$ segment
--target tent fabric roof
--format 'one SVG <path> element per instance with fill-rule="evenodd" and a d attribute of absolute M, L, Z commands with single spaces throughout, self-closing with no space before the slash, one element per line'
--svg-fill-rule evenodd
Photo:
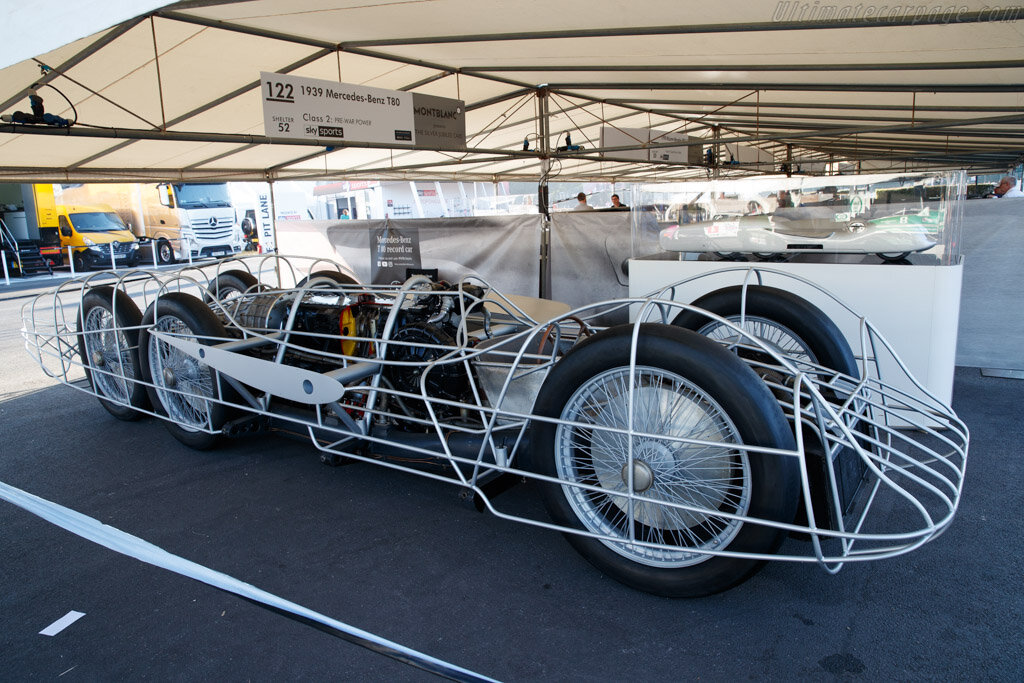
<path fill-rule="evenodd" d="M 1024 150 L 1024 8 L 1001 8 L 966 0 L 955 6 L 831 4 L 762 0 L 740 4 L 642 0 L 625 5 L 601 0 L 264 0 L 225 2 L 199 0 L 172 4 L 0 71 L 0 114 L 28 110 L 27 90 L 38 83 L 48 111 L 78 121 L 71 129 L 0 124 L 0 180 L 261 180 L 322 178 L 536 180 L 542 172 L 539 144 L 546 102 L 548 141 L 554 149 L 568 131 L 583 151 L 551 154 L 550 179 L 639 181 L 705 178 L 714 171 L 702 165 L 636 162 L 627 149 L 600 147 L 600 126 L 680 132 L 718 147 L 721 176 L 772 173 L 785 161 L 810 168 L 828 162 L 866 171 L 963 168 L 998 173 L 1021 161 Z M 456 152 L 269 137 L 265 134 L 259 84 L 260 70 L 462 99 L 466 104 L 467 150 Z M 760 148 L 760 163 L 739 154 L 738 146 Z"/>

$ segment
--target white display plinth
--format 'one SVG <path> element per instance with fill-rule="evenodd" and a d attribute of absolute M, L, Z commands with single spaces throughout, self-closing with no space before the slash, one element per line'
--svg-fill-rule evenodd
<path fill-rule="evenodd" d="M 629 265 L 630 297 L 642 297 L 676 282 L 704 274 L 712 274 L 676 288 L 674 299 L 688 304 L 710 291 L 742 283 L 750 267 L 761 271 L 764 285 L 784 289 L 804 298 L 830 316 L 846 337 L 859 360 L 865 355 L 858 321 L 834 301 L 811 286 L 771 272 L 789 273 L 817 284 L 858 314 L 868 319 L 889 343 L 918 381 L 938 399 L 948 404 L 952 395 L 963 262 L 954 266 L 853 263 L 741 263 L 724 261 L 662 260 L 631 259 Z M 908 379 L 901 378 L 894 361 L 880 358 L 882 379 L 914 395 L 920 393 Z"/>

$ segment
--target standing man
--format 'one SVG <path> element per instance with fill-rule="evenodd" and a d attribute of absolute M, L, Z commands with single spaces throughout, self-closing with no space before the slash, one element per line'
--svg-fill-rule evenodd
<path fill-rule="evenodd" d="M 586 199 L 586 193 L 580 192 L 577 196 L 578 204 L 571 210 L 576 211 L 588 211 L 593 210 L 593 207 L 588 204 Z"/>
<path fill-rule="evenodd" d="M 611 210 L 627 210 L 630 208 L 628 206 L 621 203 L 618 195 L 614 193 L 611 197 L 611 204 L 612 202 Z"/>

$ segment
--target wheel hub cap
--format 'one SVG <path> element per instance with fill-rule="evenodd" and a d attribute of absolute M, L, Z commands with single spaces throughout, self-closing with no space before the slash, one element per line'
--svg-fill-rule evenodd
<path fill-rule="evenodd" d="M 653 472 L 648 464 L 640 460 L 633 459 L 633 493 L 639 493 L 644 492 L 652 486 L 654 479 Z M 622 470 L 622 478 L 627 487 L 629 483 L 629 464 L 627 463 Z"/>
<path fill-rule="evenodd" d="M 96 367 L 100 367 L 104 365 L 105 361 L 103 355 L 99 350 L 93 351 L 91 356 L 92 364 Z"/>
<path fill-rule="evenodd" d="M 162 372 L 163 377 L 165 386 L 170 387 L 174 387 L 177 381 L 176 376 L 173 370 L 165 367 Z"/>
<path fill-rule="evenodd" d="M 638 444 L 634 451 L 633 466 L 633 493 L 641 493 L 649 489 L 654 485 L 657 471 L 668 471 L 672 469 L 675 459 L 670 448 L 660 442 L 651 440 Z M 626 488 L 629 484 L 629 463 L 627 462 L 621 470 L 621 476 Z"/>

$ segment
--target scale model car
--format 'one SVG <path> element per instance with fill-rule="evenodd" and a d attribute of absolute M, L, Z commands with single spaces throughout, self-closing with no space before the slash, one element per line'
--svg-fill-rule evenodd
<path fill-rule="evenodd" d="M 820 253 L 877 254 L 885 260 L 901 260 L 910 254 L 930 249 L 937 244 L 936 233 L 942 225 L 942 214 L 928 209 L 915 213 L 908 213 L 872 218 L 861 217 L 846 213 L 834 214 L 826 210 L 823 215 L 801 207 L 790 209 L 782 209 L 771 215 L 723 216 L 697 223 L 674 225 L 662 230 L 659 240 L 661 248 L 667 251 L 765 254 Z"/>
<path fill-rule="evenodd" d="M 507 519 L 562 531 L 573 546 L 601 571 L 632 587 L 667 596 L 701 596 L 735 587 L 771 559 L 816 562 L 833 574 L 846 562 L 895 556 L 917 548 L 946 529 L 957 509 L 966 462 L 968 433 L 951 409 L 932 397 L 916 398 L 883 382 L 876 359 L 889 348 L 868 323 L 862 329 L 872 353 L 853 352 L 832 321 L 817 308 L 782 290 L 747 282 L 721 291 L 702 308 L 673 301 L 665 292 L 579 307 L 499 293 L 478 277 L 447 284 L 416 275 L 397 287 L 364 285 L 325 261 L 255 255 L 171 271 L 122 271 L 75 279 L 25 304 L 23 332 L 28 350 L 51 377 L 91 394 L 117 419 L 160 418 L 174 437 L 193 448 L 211 448 L 224 438 L 276 432 L 307 437 L 326 463 L 365 462 L 412 472 L 469 489 L 479 507 Z M 501 509 L 500 492 L 523 480 L 535 483 L 548 517 Z M 603 329 L 592 323 L 604 312 L 630 308 L 635 322 Z"/>

